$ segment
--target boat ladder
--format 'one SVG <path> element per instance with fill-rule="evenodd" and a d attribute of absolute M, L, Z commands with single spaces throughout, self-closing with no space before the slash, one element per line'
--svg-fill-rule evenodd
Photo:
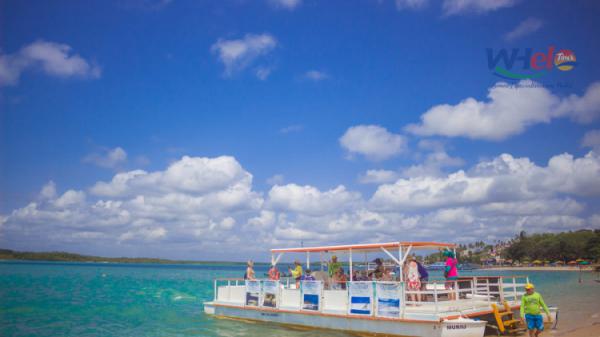
<path fill-rule="evenodd" d="M 493 314 L 496 320 L 499 335 L 502 334 L 513 334 L 525 332 L 526 330 L 521 324 L 520 320 L 515 318 L 512 310 L 510 306 L 506 300 L 503 303 L 503 308 L 499 308 L 498 304 L 492 303 L 491 305 L 493 310 Z"/>

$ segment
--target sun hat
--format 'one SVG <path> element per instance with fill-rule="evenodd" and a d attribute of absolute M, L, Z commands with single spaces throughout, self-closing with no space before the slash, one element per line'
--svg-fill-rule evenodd
<path fill-rule="evenodd" d="M 247 265 L 252 267 L 254 264 L 255 263 L 251 260 L 248 260 L 247 263 Z"/>
<path fill-rule="evenodd" d="M 332 259 L 337 259 L 337 256 L 336 255 L 332 255 L 331 258 Z"/>
<path fill-rule="evenodd" d="M 525 289 L 533 289 L 535 288 L 533 284 L 532 283 L 528 283 L 525 285 Z"/>

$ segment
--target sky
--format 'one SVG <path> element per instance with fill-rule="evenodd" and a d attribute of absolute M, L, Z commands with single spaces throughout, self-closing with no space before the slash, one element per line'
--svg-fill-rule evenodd
<path fill-rule="evenodd" d="M 0 5 L 0 247 L 28 251 L 65 251 L 106 256 L 140 256 L 202 260 L 243 260 L 249 257 L 265 260 L 270 248 L 397 241 L 491 242 L 513 238 L 518 232 L 537 233 L 600 228 L 600 69 L 596 64 L 600 50 L 599 4 L 595 1 L 439 0 L 374 0 L 352 1 L 279 0 L 186 1 L 182 0 L 60 1 L 47 2 L 1 0 Z M 498 74 L 497 65 L 513 75 Z M 561 66 L 559 55 L 571 57 Z"/>

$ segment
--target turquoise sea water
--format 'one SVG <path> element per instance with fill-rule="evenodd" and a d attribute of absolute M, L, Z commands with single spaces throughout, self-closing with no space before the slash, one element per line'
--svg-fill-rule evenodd
<path fill-rule="evenodd" d="M 83 263 L 29 262 L 0 262 L 0 335 L 5 336 L 229 336 L 313 336 L 315 331 L 292 330 L 286 327 L 260 323 L 248 323 L 214 318 L 204 315 L 202 303 L 213 298 L 213 279 L 219 277 L 242 277 L 244 272 L 244 266 L 216 265 L 147 265 Z M 578 274 L 571 272 L 527 272 L 549 303 L 558 305 L 561 309 L 560 327 L 569 327 L 600 312 L 600 284 L 593 281 L 595 274 L 586 273 L 582 284 L 578 283 Z M 319 331 L 319 336 L 350 336 L 340 332 Z M 478 271 L 474 274 L 513 274 L 516 272 L 484 272 Z M 267 270 L 263 267 L 257 267 L 257 275 L 263 275 Z"/>

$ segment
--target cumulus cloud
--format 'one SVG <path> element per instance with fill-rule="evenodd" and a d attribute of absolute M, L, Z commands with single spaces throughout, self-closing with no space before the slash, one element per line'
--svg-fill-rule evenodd
<path fill-rule="evenodd" d="M 288 10 L 293 10 L 300 6 L 302 2 L 302 0 L 268 0 L 270 4 L 276 8 L 280 8 Z"/>
<path fill-rule="evenodd" d="M 84 162 L 93 164 L 101 167 L 108 168 L 116 168 L 123 164 L 127 161 L 127 154 L 125 150 L 120 147 L 117 147 L 112 149 L 103 149 L 102 151 L 90 154 L 83 158 Z"/>
<path fill-rule="evenodd" d="M 333 189 L 322 192 L 315 187 L 306 185 L 302 186 L 295 184 L 288 184 L 283 186 L 277 185 L 273 186 L 269 192 L 269 203 L 274 209 L 316 215 L 325 214 L 344 207 L 348 207 L 357 202 L 362 198 L 358 192 L 351 192 L 341 185 Z"/>
<path fill-rule="evenodd" d="M 17 85 L 23 72 L 27 70 L 35 70 L 40 71 L 50 76 L 65 78 L 73 77 L 86 78 L 99 78 L 101 75 L 101 70 L 99 66 L 86 60 L 77 54 L 73 54 L 72 49 L 69 45 L 39 40 L 23 47 L 18 51 L 12 54 L 8 54 L 0 53 L 0 86 Z"/>
<path fill-rule="evenodd" d="M 421 116 L 421 123 L 407 125 L 406 130 L 417 135 L 428 136 L 436 135 L 451 137 L 465 137 L 474 139 L 499 140 L 521 133 L 529 126 L 541 123 L 549 123 L 552 119 L 562 117 L 569 117 L 577 122 L 588 123 L 597 119 L 600 114 L 600 83 L 594 83 L 588 87 L 583 96 L 572 95 L 562 98 L 554 95 L 548 90 L 530 81 L 521 81 L 517 87 L 509 86 L 505 83 L 498 83 L 489 90 L 488 101 L 479 101 L 473 98 L 468 98 L 455 105 L 444 104 L 435 106 L 431 108 Z"/>
<path fill-rule="evenodd" d="M 407 142 L 404 136 L 392 133 L 380 126 L 374 125 L 359 125 L 348 128 L 344 134 L 339 139 L 340 145 L 351 154 L 359 154 L 364 156 L 370 160 L 378 161 L 387 159 L 399 154 L 405 150 Z"/>
<path fill-rule="evenodd" d="M 512 30 L 504 35 L 504 39 L 507 41 L 513 41 L 524 36 L 529 35 L 539 30 L 543 26 L 543 22 L 539 19 L 532 17 L 526 19 L 520 23 Z"/>
<path fill-rule="evenodd" d="M 506 8 L 514 6 L 517 2 L 517 0 L 444 0 L 443 5 L 442 5 L 444 14 L 448 16 L 469 13 L 481 14 L 497 10 L 502 8 Z"/>
<path fill-rule="evenodd" d="M 402 240 L 443 240 L 458 241 L 507 239 L 522 230 L 533 232 L 598 227 L 598 207 L 591 200 L 600 196 L 600 157 L 593 151 L 581 157 L 561 153 L 549 159 L 547 165 L 537 165 L 528 158 L 503 154 L 465 169 L 438 176 L 424 175 L 381 182 L 369 199 L 342 185 L 329 189 L 291 183 L 273 186 L 264 194 L 253 189 L 251 176 L 234 157 L 183 157 L 162 170 L 151 172 L 140 170 L 117 173 L 111 180 L 98 182 L 86 190 L 70 188 L 60 192 L 56 183 L 48 182 L 30 203 L 7 214 L 0 215 L 0 242 L 11 242 L 14 248 L 45 244 L 53 244 L 61 248 L 101 246 L 111 252 L 131 248 L 135 254 L 172 256 L 173 252 L 180 254 L 202 254 L 195 257 L 209 259 L 264 257 L 266 248 L 298 246 L 302 240 L 305 245 Z M 439 144 L 430 142 L 418 146 L 440 151 Z"/>
<path fill-rule="evenodd" d="M 527 158 L 515 158 L 507 153 L 488 161 L 482 162 L 467 172 L 461 170 L 443 177 L 418 176 L 407 179 L 400 179 L 394 183 L 379 186 L 370 201 L 377 209 L 394 210 L 407 210 L 449 207 L 521 200 L 545 199 L 564 194 L 580 196 L 600 196 L 600 156 L 591 152 L 581 158 L 575 158 L 569 154 L 563 154 L 552 157 L 546 167 L 537 166 Z"/>
<path fill-rule="evenodd" d="M 582 146 L 592 148 L 596 153 L 600 153 L 600 130 L 591 130 L 587 132 L 586 132 L 581 142 Z"/>
<path fill-rule="evenodd" d="M 230 40 L 220 39 L 210 47 L 212 53 L 216 55 L 220 62 L 222 62 L 225 68 L 224 72 L 225 76 L 231 76 L 235 73 L 244 69 L 252 64 L 259 57 L 269 54 L 277 45 L 276 39 L 270 34 L 265 33 L 260 35 L 252 34 L 246 34 L 243 38 Z M 268 76 L 271 71 L 265 72 L 263 66 L 263 71 L 256 74 L 259 78 Z"/>

